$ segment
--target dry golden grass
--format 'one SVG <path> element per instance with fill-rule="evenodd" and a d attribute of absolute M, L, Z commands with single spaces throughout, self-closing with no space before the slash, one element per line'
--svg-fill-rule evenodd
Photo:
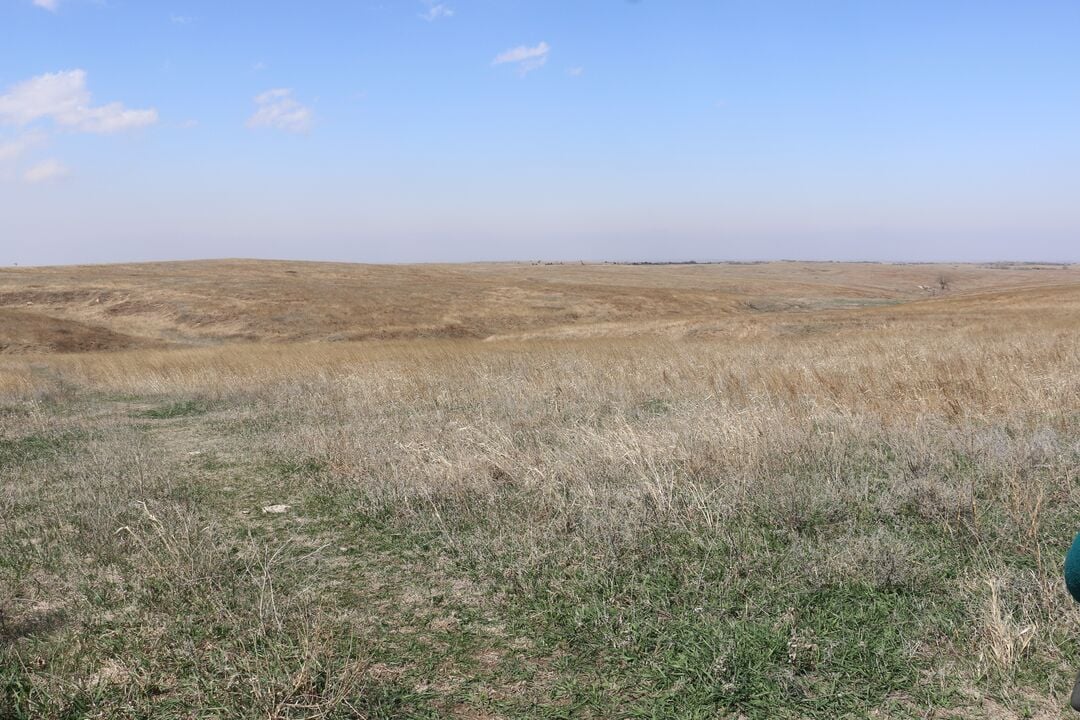
<path fill-rule="evenodd" d="M 762 399 L 792 407 L 827 406 L 868 410 L 898 419 L 917 412 L 975 414 L 1041 409 L 1046 402 L 1070 399 L 1076 378 L 1051 369 L 1072 367 L 1076 360 L 1077 320 L 1080 315 L 1079 282 L 951 293 L 897 304 L 796 311 L 758 312 L 745 308 L 727 315 L 589 324 L 476 340 L 467 338 L 353 342 L 268 344 L 264 342 L 223 343 L 212 346 L 96 353 L 10 355 L 0 360 L 0 389 L 25 397 L 57 381 L 100 392 L 219 394 L 314 378 L 341 378 L 383 370 L 407 374 L 410 383 L 442 383 L 463 373 L 482 379 L 490 366 L 565 367 L 569 381 L 575 377 L 618 378 L 614 391 L 633 391 L 659 371 L 666 386 L 748 406 Z M 676 278 L 668 268 L 658 268 L 669 283 Z M 646 274 L 654 268 L 630 268 Z"/>
<path fill-rule="evenodd" d="M 8 321 L 0 326 L 0 351 L 67 350 L 48 329 L 57 319 L 69 323 L 68 334 L 114 333 L 115 347 L 129 347 L 140 343 L 194 345 L 240 340 L 287 341 L 540 336 L 624 335 L 657 329 L 678 334 L 701 323 L 786 311 L 841 309 L 944 295 L 948 296 L 1078 282 L 1080 268 L 1055 266 L 898 265 L 822 263 L 779 263 L 654 266 L 494 264 L 383 266 L 247 261 L 211 261 L 130 265 L 0 269 L 0 307 L 20 314 L 23 326 L 36 318 L 46 327 L 33 342 L 7 336 Z"/>
<path fill-rule="evenodd" d="M 949 291 L 921 291 L 941 267 L 777 265 L 692 267 L 489 266 L 337 270 L 383 277 L 386 297 L 338 296 L 342 327 L 377 327 L 381 311 L 400 329 L 437 326 L 441 303 L 471 330 L 463 336 L 351 342 L 267 342 L 326 337 L 317 309 L 296 300 L 291 329 L 272 330 L 273 265 L 259 271 L 267 284 L 220 321 L 255 342 L 70 354 L 10 354 L 0 359 L 0 558 L 0 678 L 9 703 L 28 716 L 188 717 L 192 708 L 214 708 L 223 717 L 1058 717 L 1080 657 L 1080 616 L 1059 580 L 1061 558 L 1080 522 L 1080 286 L 1071 269 L 950 268 Z M 178 322 L 171 310 L 109 319 L 115 332 L 183 344 L 228 333 Z M 104 323 L 96 311 L 57 301 L 49 311 Z M 33 271 L 36 284 L 59 288 L 68 270 Z M 394 273 L 426 281 L 415 297 L 390 282 Z M 109 268 L 100 276 L 153 275 L 158 270 Z M 306 285 L 317 303 L 334 285 L 311 280 Z M 177 290 L 162 289 L 159 303 L 175 308 Z M 542 312 L 528 309 L 533 293 L 547 294 Z M 239 296 L 220 272 L 221 296 Z"/>

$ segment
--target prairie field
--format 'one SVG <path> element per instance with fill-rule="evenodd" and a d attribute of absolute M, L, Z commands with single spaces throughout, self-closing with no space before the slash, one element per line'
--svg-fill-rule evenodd
<path fill-rule="evenodd" d="M 1069 690 L 1080 663 L 1080 611 L 1065 592 L 1060 563 L 1080 524 L 1080 267 L 1039 265 L 912 265 L 801 263 L 646 265 L 526 264 L 375 266 L 280 262 L 208 262 L 0 269 L 0 718 L 1067 718 Z"/>

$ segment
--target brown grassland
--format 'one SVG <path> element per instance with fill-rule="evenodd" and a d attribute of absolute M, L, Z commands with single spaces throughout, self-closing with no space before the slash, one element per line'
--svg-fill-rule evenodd
<path fill-rule="evenodd" d="M 1080 267 L 791 263 L 646 266 L 501 264 L 392 267 L 218 260 L 207 262 L 0 270 L 0 718 L 478 718 L 1065 717 L 1073 673 L 1080 668 L 1080 613 L 1063 588 L 1060 563 L 1080 520 Z"/>

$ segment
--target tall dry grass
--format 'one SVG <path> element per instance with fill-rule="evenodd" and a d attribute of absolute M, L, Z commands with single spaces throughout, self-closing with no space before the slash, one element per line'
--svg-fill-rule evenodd
<path fill-rule="evenodd" d="M 1050 314 L 1025 313 L 1001 319 L 896 320 L 867 312 L 860 323 L 841 327 L 806 316 L 793 332 L 791 316 L 786 323 L 744 334 L 736 322 L 725 333 L 703 339 L 606 337 L 556 341 L 430 341 L 273 345 L 245 344 L 199 349 L 42 356 L 0 356 L 0 390 L 12 400 L 54 391 L 145 394 L 220 394 L 256 392 L 271 386 L 301 387 L 313 381 L 375 383 L 395 386 L 396 397 L 423 402 L 444 392 L 473 393 L 478 403 L 500 403 L 518 392 L 555 393 L 581 404 L 618 398 L 677 395 L 731 410 L 778 408 L 801 416 L 819 409 L 874 413 L 897 422 L 921 415 L 965 415 L 1040 412 L 1067 407 L 1077 398 L 1077 306 Z M 510 382 L 508 387 L 494 387 L 490 383 Z"/>

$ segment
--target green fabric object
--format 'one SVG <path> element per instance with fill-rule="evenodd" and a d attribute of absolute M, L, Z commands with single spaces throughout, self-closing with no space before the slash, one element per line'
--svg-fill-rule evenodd
<path fill-rule="evenodd" d="M 1080 603 L 1080 533 L 1075 538 L 1065 558 L 1064 571 L 1065 580 L 1067 588 L 1074 599 Z"/>

